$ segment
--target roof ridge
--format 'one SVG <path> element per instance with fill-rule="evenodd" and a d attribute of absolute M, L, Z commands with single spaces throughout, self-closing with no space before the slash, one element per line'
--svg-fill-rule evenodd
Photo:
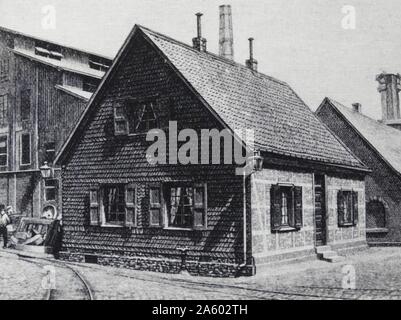
<path fill-rule="evenodd" d="M 353 110 L 349 107 L 331 98 L 327 97 L 329 101 L 333 102 L 338 105 L 339 105 L 344 108 L 358 116 L 364 118 L 381 127 L 389 130 L 393 132 L 396 132 L 401 135 L 401 131 L 385 124 L 386 123 L 381 122 L 366 115 L 362 113 L 359 113 Z"/>
<path fill-rule="evenodd" d="M 236 61 L 225 58 L 214 53 L 209 51 L 201 52 L 195 49 L 190 45 L 166 35 L 155 31 L 143 26 L 139 24 L 136 24 L 139 28 L 151 33 L 155 36 L 164 38 L 166 40 L 181 46 L 185 47 L 190 50 L 198 54 L 202 55 L 202 54 L 208 57 L 213 58 L 219 61 L 233 66 L 237 66 L 251 73 L 255 76 L 263 77 L 269 80 L 277 82 L 279 84 L 284 85 L 289 87 L 289 84 L 286 82 L 258 71 L 253 71 L 244 65 Z"/>

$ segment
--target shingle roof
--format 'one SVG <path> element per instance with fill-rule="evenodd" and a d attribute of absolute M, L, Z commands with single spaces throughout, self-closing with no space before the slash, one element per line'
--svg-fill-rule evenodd
<path fill-rule="evenodd" d="M 401 131 L 379 122 L 367 116 L 353 110 L 332 99 L 326 98 L 336 110 L 348 121 L 361 137 L 365 139 L 397 172 L 401 173 Z"/>
<path fill-rule="evenodd" d="M 313 113 L 290 87 L 288 84 L 260 73 L 255 72 L 244 66 L 210 53 L 200 52 L 185 44 L 140 26 L 135 26 L 109 71 L 109 75 L 133 36 L 138 30 L 142 31 L 152 44 L 157 47 L 181 76 L 220 119 L 230 128 L 234 130 L 246 128 L 255 130 L 255 144 L 263 150 L 274 153 L 333 164 L 367 169 L 326 127 Z M 101 86 L 107 79 L 107 74 Z M 90 106 L 95 97 L 89 102 Z"/>
<path fill-rule="evenodd" d="M 263 150 L 304 158 L 361 167 L 360 161 L 353 156 L 327 129 L 291 88 L 288 84 L 258 72 L 254 72 L 248 68 L 242 65 L 209 53 L 202 53 L 187 45 L 145 28 L 141 27 L 142 31 L 148 36 L 167 57 L 184 77 L 231 129 L 247 128 L 255 130 L 255 142 Z"/>

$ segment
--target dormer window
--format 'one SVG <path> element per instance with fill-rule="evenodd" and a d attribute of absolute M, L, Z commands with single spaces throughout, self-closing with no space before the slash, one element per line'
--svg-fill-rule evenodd
<path fill-rule="evenodd" d="M 106 72 L 110 67 L 113 61 L 105 58 L 99 57 L 92 55 L 90 55 L 89 60 L 89 65 L 91 69 L 100 70 L 98 71 Z"/>
<path fill-rule="evenodd" d="M 35 42 L 35 54 L 44 57 L 53 59 L 58 60 L 60 61 L 63 57 L 60 46 L 45 42 L 46 41 L 39 41 L 39 40 Z"/>
<path fill-rule="evenodd" d="M 118 135 L 145 133 L 154 128 L 158 128 L 158 120 L 154 109 L 155 103 L 150 101 L 144 102 L 139 102 L 135 100 L 128 100 L 128 101 L 116 103 L 114 106 L 114 114 L 115 134 Z"/>

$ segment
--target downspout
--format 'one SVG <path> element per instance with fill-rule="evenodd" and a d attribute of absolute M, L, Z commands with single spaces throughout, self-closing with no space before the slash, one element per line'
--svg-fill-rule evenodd
<path fill-rule="evenodd" d="M 243 239 L 244 243 L 243 248 L 243 263 L 238 266 L 241 269 L 245 267 L 247 263 L 247 221 L 246 217 L 247 213 L 246 206 L 246 167 L 244 167 L 243 174 Z"/>

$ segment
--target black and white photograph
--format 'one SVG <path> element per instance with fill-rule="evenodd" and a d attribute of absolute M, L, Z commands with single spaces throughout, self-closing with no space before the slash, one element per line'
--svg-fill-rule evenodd
<path fill-rule="evenodd" d="M 144 312 L 149 316 L 200 317 L 210 315 L 247 315 L 253 310 L 248 300 L 401 300 L 401 7 L 398 0 L 134 0 L 0 0 L 0 300 L 151 300 L 155 303 Z M 181 300 L 200 301 L 190 308 Z M 163 302 L 175 299 L 174 307 Z"/>

